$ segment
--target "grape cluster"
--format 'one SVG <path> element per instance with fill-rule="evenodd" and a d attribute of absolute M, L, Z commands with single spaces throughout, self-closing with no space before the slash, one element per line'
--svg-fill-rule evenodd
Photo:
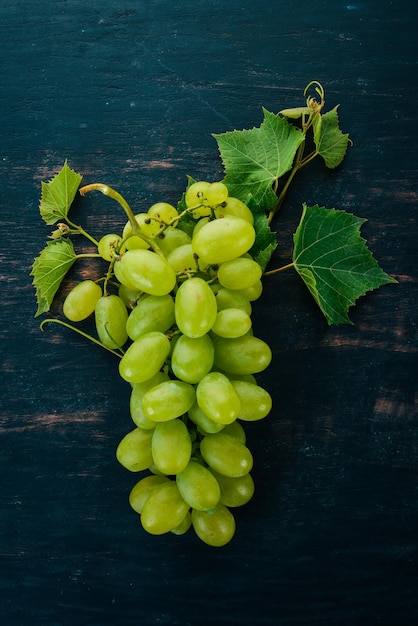
<path fill-rule="evenodd" d="M 272 356 L 269 345 L 252 333 L 252 302 L 260 297 L 262 268 L 249 254 L 256 237 L 252 212 L 244 203 L 228 194 L 228 188 L 221 182 L 198 181 L 190 184 L 183 199 L 183 212 L 164 202 L 153 205 L 147 212 L 135 216 L 137 227 L 128 221 L 121 235 L 107 234 L 99 241 L 98 252 L 110 264 L 104 287 L 92 280 L 84 280 L 76 285 L 64 301 L 63 311 L 69 320 L 79 321 L 94 313 L 97 334 L 103 346 L 120 351 L 119 374 L 130 386 L 130 412 L 134 426 L 121 440 L 116 451 L 118 462 L 132 472 L 150 472 L 136 483 L 129 495 L 130 506 L 139 516 L 144 529 L 155 536 L 166 533 L 182 534 L 192 527 L 202 541 L 215 547 L 229 543 L 235 532 L 235 519 L 231 510 L 248 502 L 255 492 L 251 472 L 254 460 L 247 445 L 243 423 L 263 419 L 271 411 L 271 395 L 258 384 L 255 375 L 269 366 Z M 191 235 L 177 226 L 185 215 L 195 221 Z"/>

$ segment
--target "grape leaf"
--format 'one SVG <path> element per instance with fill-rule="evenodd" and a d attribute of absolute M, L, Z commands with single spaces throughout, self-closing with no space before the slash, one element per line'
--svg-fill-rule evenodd
<path fill-rule="evenodd" d="M 337 167 L 343 160 L 347 150 L 348 145 L 350 141 L 348 134 L 343 134 L 339 127 L 338 108 L 338 104 L 334 109 L 318 117 L 314 127 L 314 140 L 318 153 L 323 159 L 327 167 L 332 169 Z"/>
<path fill-rule="evenodd" d="M 34 261 L 30 275 L 33 276 L 33 284 L 36 290 L 36 295 L 38 307 L 35 317 L 49 311 L 53 299 L 64 277 L 75 261 L 77 257 L 71 240 L 66 238 L 62 239 L 50 241 Z"/>
<path fill-rule="evenodd" d="M 323 208 L 317 205 L 310 207 L 304 205 L 301 220 L 294 236 L 294 245 L 293 262 L 296 269 L 324 314 L 329 324 L 352 323 L 347 314 L 349 307 L 353 305 L 360 296 L 387 283 L 397 282 L 380 268 L 360 234 L 360 227 L 366 220 L 340 210 Z"/>
<path fill-rule="evenodd" d="M 254 221 L 254 225 L 256 232 L 256 239 L 255 243 L 250 251 L 251 255 L 258 264 L 265 270 L 275 249 L 277 248 L 276 234 L 270 229 L 266 214 L 257 214 Z"/>
<path fill-rule="evenodd" d="M 236 130 L 220 134 L 214 134 L 225 170 L 225 177 L 224 182 L 227 186 L 231 195 L 244 201 L 249 193 L 254 197 L 255 201 L 267 211 L 273 209 L 277 203 L 277 197 L 272 185 L 284 174 L 291 169 L 297 148 L 305 140 L 302 132 L 284 118 L 263 109 L 264 119 L 260 127 L 241 131 Z"/>
<path fill-rule="evenodd" d="M 245 203 L 250 209 L 254 217 L 254 228 L 256 232 L 256 238 L 250 253 L 259 264 L 264 271 L 277 245 L 276 234 L 271 230 L 266 213 L 255 201 L 251 194 L 246 197 Z"/>
<path fill-rule="evenodd" d="M 59 220 L 65 219 L 72 203 L 83 176 L 78 174 L 67 165 L 67 160 L 64 165 L 60 171 L 52 180 L 47 183 L 42 181 L 41 185 L 42 189 L 39 209 L 42 217 L 46 224 L 54 224 Z"/>

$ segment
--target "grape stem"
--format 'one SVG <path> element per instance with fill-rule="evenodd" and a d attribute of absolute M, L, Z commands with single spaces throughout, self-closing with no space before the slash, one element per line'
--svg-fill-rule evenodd
<path fill-rule="evenodd" d="M 276 206 L 268 213 L 268 224 L 271 224 L 274 217 L 281 207 L 290 185 L 297 172 L 315 158 L 319 153 L 317 149 L 304 157 L 304 153 L 306 141 L 306 137 L 308 130 L 312 128 L 317 118 L 321 115 L 321 111 L 325 104 L 325 93 L 321 84 L 316 81 L 311 81 L 304 90 L 305 97 L 309 91 L 313 86 L 320 98 L 319 103 L 312 96 L 308 96 L 306 104 L 310 114 L 303 113 L 301 121 L 302 131 L 304 138 L 297 151 L 294 161 L 293 167 L 283 187 L 280 192 Z M 278 180 L 276 180 L 274 190 L 277 191 Z"/>
<path fill-rule="evenodd" d="M 296 174 L 299 170 L 304 164 L 302 158 L 305 144 L 304 140 L 299 147 L 295 160 L 295 163 L 291 172 L 287 179 L 285 184 L 280 193 L 278 197 L 278 201 L 274 209 L 271 210 L 268 216 L 268 224 L 272 224 L 271 223 L 274 217 L 281 207 L 285 198 L 286 194 L 291 183 Z"/>
<path fill-rule="evenodd" d="M 83 196 L 92 191 L 96 190 L 118 202 L 125 212 L 131 224 L 133 230 L 136 234 L 140 232 L 140 228 L 137 222 L 134 214 L 131 208 L 125 199 L 115 190 L 109 186 L 105 184 L 99 183 L 94 183 L 84 186 L 79 189 L 79 193 Z"/>
<path fill-rule="evenodd" d="M 87 238 L 90 241 L 97 247 L 98 245 L 98 241 L 80 226 L 72 222 L 66 216 L 66 220 L 71 229 L 68 234 L 80 234 Z"/>
<path fill-rule="evenodd" d="M 296 267 L 295 266 L 293 261 L 290 263 L 283 266 L 263 273 L 263 276 L 267 276 L 272 275 L 285 270 Z"/>
<path fill-rule="evenodd" d="M 45 324 L 50 323 L 55 323 L 63 326 L 73 331 L 86 338 L 120 358 L 123 356 L 117 351 L 107 347 L 98 340 L 92 336 L 86 333 L 80 329 L 71 325 L 61 320 L 52 318 L 49 318 L 42 321 L 40 325 L 40 329 L 43 333 Z"/>
<path fill-rule="evenodd" d="M 92 191 L 96 190 L 118 202 L 124 211 L 128 218 L 132 228 L 132 233 L 139 236 L 147 242 L 152 247 L 154 251 L 162 256 L 164 256 L 162 251 L 154 239 L 145 234 L 138 223 L 130 206 L 123 196 L 106 184 L 100 183 L 94 183 L 84 186 L 79 189 L 79 193 L 83 196 Z"/>
<path fill-rule="evenodd" d="M 77 259 L 84 258 L 101 258 L 101 255 L 97 253 L 79 253 L 81 254 L 77 254 L 75 258 Z"/>

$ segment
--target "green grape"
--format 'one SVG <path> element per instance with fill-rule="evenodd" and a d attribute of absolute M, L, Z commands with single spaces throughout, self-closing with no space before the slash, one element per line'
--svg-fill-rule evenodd
<path fill-rule="evenodd" d="M 162 476 L 166 476 L 154 465 L 156 464 L 151 464 L 148 469 L 152 474 Z"/>
<path fill-rule="evenodd" d="M 63 306 L 63 314 L 71 321 L 76 322 L 84 320 L 92 314 L 98 301 L 102 295 L 102 290 L 100 286 L 91 280 L 85 280 L 80 282 L 69 292 L 64 301 Z"/>
<path fill-rule="evenodd" d="M 195 400 L 195 391 L 193 386 L 185 382 L 176 380 L 168 380 L 157 385 L 145 393 L 142 402 L 142 407 L 145 414 L 148 418 L 156 422 L 164 422 L 179 417 L 187 412 L 191 407 Z"/>
<path fill-rule="evenodd" d="M 238 418 L 244 421 L 257 421 L 264 418 L 270 413 L 272 406 L 272 399 L 269 393 L 261 387 L 250 382 L 232 380 L 231 382 L 241 401 L 241 410 Z"/>
<path fill-rule="evenodd" d="M 151 430 L 155 429 L 157 423 L 153 421 L 148 418 L 143 412 L 141 413 L 140 414 L 138 410 L 135 414 L 135 418 L 131 413 L 132 420 L 135 424 L 137 426 L 145 430 Z"/>
<path fill-rule="evenodd" d="M 110 295 L 106 296 L 102 296 L 98 301 L 95 308 L 95 323 L 98 336 L 102 344 L 111 349 L 120 348 L 124 346 L 128 338 L 126 330 L 126 324 L 128 317 L 128 312 L 125 304 L 119 296 L 115 295 Z"/>
<path fill-rule="evenodd" d="M 244 505 L 250 501 L 254 494 L 255 488 L 254 481 L 250 473 L 248 473 L 243 476 L 235 478 L 225 476 L 213 470 L 211 471 L 218 482 L 220 489 L 220 502 L 227 507 L 239 507 Z"/>
<path fill-rule="evenodd" d="M 240 290 L 249 288 L 262 278 L 262 268 L 257 262 L 249 258 L 239 257 L 221 264 L 220 264 L 217 275 L 219 283 L 224 287 L 228 289 L 238 289 Z"/>
<path fill-rule="evenodd" d="M 159 296 L 168 294 L 174 287 L 176 283 L 176 276 L 174 271 L 165 258 L 149 250 L 136 249 L 126 251 L 114 265 L 114 272 L 117 279 L 123 284 L 130 288 L 137 289 L 146 293 Z"/>
<path fill-rule="evenodd" d="M 206 196 L 206 192 L 210 185 L 209 182 L 202 181 L 198 181 L 191 184 L 187 189 L 185 195 L 185 202 L 187 208 L 199 207 L 204 200 Z"/>
<path fill-rule="evenodd" d="M 216 297 L 218 312 L 224 309 L 235 308 L 242 309 L 250 317 L 252 313 L 252 306 L 249 300 L 243 295 L 237 291 L 231 290 L 224 288 L 220 288 L 216 293 Z"/>
<path fill-rule="evenodd" d="M 214 360 L 214 349 L 212 339 L 206 334 L 200 337 L 192 338 L 182 334 L 177 340 L 173 349 L 171 357 L 171 367 L 174 374 L 177 378 L 188 383 L 197 384 L 212 368 Z"/>
<path fill-rule="evenodd" d="M 148 217 L 158 221 L 163 222 L 166 226 L 170 221 L 171 219 L 178 216 L 178 211 L 174 206 L 169 203 L 165 202 L 157 202 L 150 207 L 147 212 Z"/>
<path fill-rule="evenodd" d="M 200 444 L 200 450 L 203 458 L 210 467 L 216 471 L 226 476 L 235 477 L 240 477 L 251 471 L 253 464 L 253 459 L 250 450 L 236 438 L 222 432 L 219 433 L 206 435 L 202 440 Z"/>
<path fill-rule="evenodd" d="M 177 325 L 181 332 L 189 337 L 194 338 L 200 337 L 206 334 L 212 327 L 215 321 L 217 313 L 217 308 L 215 295 L 207 283 L 202 278 L 196 277 L 192 277 L 181 284 L 176 294 L 175 307 L 175 316 Z"/>
<path fill-rule="evenodd" d="M 147 469 L 153 463 L 152 450 L 152 431 L 142 429 L 137 427 L 124 436 L 117 447 L 116 454 L 117 459 L 122 466 L 132 472 L 138 472 Z"/>
<path fill-rule="evenodd" d="M 192 523 L 191 519 L 191 515 L 189 511 L 183 520 L 177 527 L 173 528 L 170 532 L 176 535 L 182 535 L 186 533 L 190 528 Z"/>
<path fill-rule="evenodd" d="M 153 238 L 160 232 L 162 226 L 159 220 L 149 216 L 149 213 L 144 212 L 136 215 L 136 220 L 142 232 L 146 237 Z"/>
<path fill-rule="evenodd" d="M 224 374 L 217 372 L 210 372 L 200 380 L 196 388 L 196 399 L 200 408 L 212 420 L 221 424 L 231 424 L 237 417 L 241 409 L 241 404 L 238 396 L 230 380 Z"/>
<path fill-rule="evenodd" d="M 132 226 L 129 220 L 125 225 L 122 232 L 122 239 L 128 238 L 124 243 L 124 247 L 129 250 L 138 249 L 148 249 L 150 246 L 148 242 L 138 235 L 132 235 Z M 134 216 L 137 222 L 142 214 L 138 214 Z"/>
<path fill-rule="evenodd" d="M 259 373 L 267 368 L 271 361 L 272 357 L 272 353 L 270 348 L 267 343 L 260 339 L 247 334 L 241 337 L 235 338 L 225 338 L 214 335 L 213 340 L 215 348 L 215 358 L 214 362 L 215 366 L 221 370 L 229 373 L 242 375 Z"/>
<path fill-rule="evenodd" d="M 133 384 L 129 403 L 131 418 L 136 425 L 144 429 L 154 429 L 156 425 L 155 421 L 149 419 L 145 414 L 142 407 L 142 400 L 146 392 L 162 382 L 169 380 L 168 373 L 160 371 L 147 381 L 140 383 Z"/>
<path fill-rule="evenodd" d="M 215 214 L 216 218 L 220 218 L 231 215 L 247 220 L 252 226 L 254 223 L 254 218 L 253 214 L 247 205 L 240 200 L 234 197 L 228 196 L 225 202 L 223 202 L 221 206 L 215 208 Z"/>
<path fill-rule="evenodd" d="M 167 475 L 176 474 L 183 471 L 190 460 L 192 449 L 192 444 L 189 432 L 184 422 L 178 419 L 173 419 L 166 422 L 158 423 L 153 433 L 152 440 L 152 453 L 155 465 L 160 472 Z"/>
<path fill-rule="evenodd" d="M 174 302 L 172 298 L 169 294 L 158 296 L 144 294 L 138 301 L 136 306 L 130 313 L 126 323 L 126 330 L 129 337 L 133 340 L 137 340 L 140 336 L 153 331 L 165 332 L 175 323 L 174 308 Z"/>
<path fill-rule="evenodd" d="M 160 535 L 169 532 L 180 525 L 189 512 L 189 506 L 185 503 L 180 494 L 175 481 L 168 480 L 168 482 L 157 486 L 151 491 L 144 504 L 140 518 L 143 528 L 149 533 L 155 535 Z"/>
<path fill-rule="evenodd" d="M 223 429 L 224 429 L 225 425 L 216 422 L 212 420 L 207 416 L 205 414 L 199 406 L 197 402 L 195 402 L 188 412 L 188 416 L 192 422 L 196 425 L 201 433 L 206 434 L 211 434 L 216 433 Z"/>
<path fill-rule="evenodd" d="M 156 374 L 162 367 L 170 351 L 170 343 L 167 337 L 162 333 L 157 331 L 153 331 L 141 336 L 130 345 L 119 363 L 119 372 L 122 378 L 131 384 L 144 382 Z"/>
<path fill-rule="evenodd" d="M 255 231 L 253 226 L 248 222 L 241 218 L 233 216 L 228 216 L 221 219 L 216 219 L 209 222 L 202 227 L 192 238 L 192 246 L 197 255 L 207 264 L 219 264 L 235 258 L 241 256 L 251 248 L 255 240 Z"/>
<path fill-rule="evenodd" d="M 244 335 L 252 328 L 252 322 L 250 317 L 246 312 L 241 309 L 235 308 L 227 308 L 218 312 L 215 322 L 212 328 L 212 332 L 219 336 L 229 338 L 236 338 Z"/>
<path fill-rule="evenodd" d="M 250 301 L 254 301 L 258 299 L 262 295 L 263 287 L 261 280 L 258 280 L 247 288 L 241 289 L 240 288 L 239 293 Z"/>
<path fill-rule="evenodd" d="M 178 247 L 171 251 L 167 257 L 167 261 L 173 268 L 177 273 L 183 273 L 191 270 L 196 271 L 199 269 L 197 259 L 193 251 L 191 243 L 189 243 Z"/>
<path fill-rule="evenodd" d="M 115 277 L 119 282 L 122 285 L 128 289 L 133 292 L 134 291 L 138 293 L 142 294 L 142 290 L 137 287 L 133 282 L 131 282 L 125 268 L 125 265 L 122 265 L 118 260 L 113 264 L 113 269 Z M 124 251 L 123 256 L 124 256 L 128 251 Z"/>
<path fill-rule="evenodd" d="M 242 381 L 254 384 L 254 385 L 258 385 L 258 382 L 256 378 L 253 374 L 233 374 L 225 372 L 224 372 L 231 381 Z"/>
<path fill-rule="evenodd" d="M 236 526 L 234 517 L 227 507 L 222 504 L 218 504 L 215 511 L 210 513 L 196 510 L 192 510 L 192 523 L 194 530 L 199 538 L 205 543 L 213 547 L 220 547 L 225 545 L 234 537 Z"/>
<path fill-rule="evenodd" d="M 98 252 L 103 259 L 107 261 L 111 261 L 116 254 L 116 250 L 121 242 L 121 237 L 116 234 L 106 234 L 99 240 L 98 245 Z"/>
<path fill-rule="evenodd" d="M 204 200 L 204 204 L 192 211 L 192 215 L 195 219 L 199 219 L 205 217 L 211 217 L 212 213 L 212 211 L 211 207 L 206 204 L 206 200 Z"/>
<path fill-rule="evenodd" d="M 157 241 L 159 247 L 163 253 L 166 259 L 171 252 L 178 247 L 184 245 L 191 243 L 191 237 L 184 231 L 180 229 L 170 226 L 165 229 L 163 233 L 158 236 Z"/>
<path fill-rule="evenodd" d="M 242 425 L 238 421 L 234 421 L 233 423 L 223 426 L 222 433 L 232 436 L 243 444 L 246 444 L 246 434 L 244 429 Z"/>
<path fill-rule="evenodd" d="M 118 288 L 118 294 L 125 304 L 128 309 L 133 309 L 136 305 L 136 303 L 140 296 L 141 292 L 137 290 L 128 288 L 124 285 L 120 284 Z"/>
<path fill-rule="evenodd" d="M 212 207 L 214 207 L 223 203 L 227 200 L 228 196 L 228 189 L 224 183 L 220 182 L 215 182 L 210 184 L 205 193 L 208 204 Z"/>
<path fill-rule="evenodd" d="M 129 496 L 129 503 L 133 510 L 138 513 L 141 514 L 146 500 L 152 490 L 156 487 L 170 481 L 167 477 L 160 475 L 148 475 L 135 484 L 131 490 Z"/>
<path fill-rule="evenodd" d="M 172 223 L 178 215 L 177 209 L 172 205 L 166 202 L 159 202 L 154 204 L 149 208 L 148 213 L 148 217 L 156 219 L 167 224 Z M 177 222 L 173 222 L 174 224 Z"/>
<path fill-rule="evenodd" d="M 194 509 L 208 512 L 214 510 L 218 503 L 220 498 L 220 490 L 218 482 L 210 470 L 199 463 L 194 461 L 190 461 L 181 472 L 178 473 L 176 477 L 177 486 L 182 497 L 187 504 Z"/>
<path fill-rule="evenodd" d="M 193 229 L 191 241 L 194 236 L 196 236 L 199 231 L 205 224 L 209 223 L 212 219 L 210 216 L 206 216 L 199 219 L 198 220 L 195 225 Z"/>

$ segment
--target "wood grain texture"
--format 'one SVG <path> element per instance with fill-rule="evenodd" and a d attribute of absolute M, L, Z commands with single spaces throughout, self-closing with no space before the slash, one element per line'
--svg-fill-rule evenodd
<path fill-rule="evenodd" d="M 418 481 L 416 208 L 417 204 L 417 7 L 411 0 L 342 2 L 208 0 L 197 7 L 196 2 L 93 0 L 3 0 L 0 7 L 1 87 L 1 270 L 2 299 L 0 333 L 2 352 L 0 419 L 1 620 L 5 626 L 144 625 L 412 626 L 418 622 Z M 256 496 L 238 515 L 237 538 L 221 551 L 207 548 L 193 536 L 155 538 L 144 534 L 126 499 L 136 479 L 117 464 L 114 448 L 130 427 L 127 386 L 116 374 L 114 357 L 60 329 L 40 333 L 29 269 L 49 233 L 38 214 L 40 183 L 56 174 L 66 157 L 87 182 L 106 182 L 121 191 L 138 210 L 162 199 L 177 202 L 188 175 L 215 180 L 223 175 L 213 134 L 260 125 L 263 106 L 272 111 L 300 103 L 304 86 L 313 78 L 325 85 L 328 109 L 340 103 L 340 125 L 355 141 L 342 167 L 331 172 L 316 164 L 299 173 L 277 224 L 279 246 L 271 266 L 287 264 L 303 201 L 343 209 L 369 220 L 361 230 L 382 267 L 400 282 L 367 295 L 351 313 L 354 326 L 328 328 L 297 275 L 290 272 L 266 279 L 263 296 L 254 312 L 254 328 L 273 347 L 274 363 L 259 379 L 274 397 L 273 416 L 246 429 L 255 460 Z M 76 216 L 98 236 L 125 222 L 107 198 L 92 196 L 77 202 Z"/>

